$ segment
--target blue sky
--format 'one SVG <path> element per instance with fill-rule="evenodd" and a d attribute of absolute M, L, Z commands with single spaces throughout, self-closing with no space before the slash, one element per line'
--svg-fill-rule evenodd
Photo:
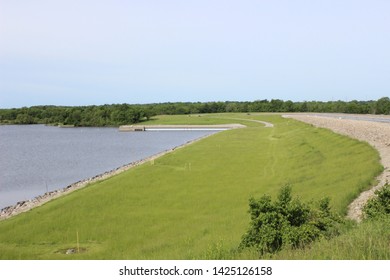
<path fill-rule="evenodd" d="M 309 100 L 374 100 L 390 94 L 390 0 L 329 0 L 325 1 L 309 0 L 206 0 L 154 0 L 0 0 L 0 108 L 17 107 L 47 104 L 60 105 L 77 105 L 127 103 L 145 103 L 186 101 L 251 101 L 261 99 L 278 99 L 298 101 Z"/>

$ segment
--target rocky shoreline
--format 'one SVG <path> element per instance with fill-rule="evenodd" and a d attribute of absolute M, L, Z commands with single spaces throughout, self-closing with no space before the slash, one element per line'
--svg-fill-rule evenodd
<path fill-rule="evenodd" d="M 214 134 L 210 134 L 193 140 L 188 141 L 182 145 L 169 149 L 157 154 L 151 156 L 122 166 L 87 179 L 81 180 L 72 184 L 60 189 L 48 192 L 44 194 L 29 200 L 23 201 L 18 202 L 14 205 L 6 207 L 0 210 L 0 220 L 4 220 L 42 205 L 52 200 L 74 191 L 82 188 L 92 183 L 104 180 L 111 177 L 121 173 L 134 167 L 156 159 L 166 154 L 189 145 L 195 142 L 199 141 Z"/>

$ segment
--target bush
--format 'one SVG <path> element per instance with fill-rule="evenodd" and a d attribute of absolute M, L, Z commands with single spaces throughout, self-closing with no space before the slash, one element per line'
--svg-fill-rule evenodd
<path fill-rule="evenodd" d="M 274 253 L 285 247 L 290 248 L 301 248 L 317 239 L 321 237 L 331 237 L 338 233 L 338 227 L 341 221 L 336 215 L 331 212 L 329 198 L 323 199 L 312 205 L 301 202 L 299 198 L 292 198 L 291 194 L 292 190 L 290 186 L 285 186 L 280 191 L 276 201 L 272 202 L 271 196 L 265 195 L 257 200 L 250 198 L 249 203 L 251 219 L 249 230 L 243 236 L 239 248 L 254 247 L 259 251 L 260 255 L 267 253 Z"/>
<path fill-rule="evenodd" d="M 375 191 L 376 196 L 370 199 L 364 207 L 363 210 L 364 216 L 367 218 L 378 218 L 390 215 L 390 185 L 386 184 L 384 187 L 379 190 Z"/>

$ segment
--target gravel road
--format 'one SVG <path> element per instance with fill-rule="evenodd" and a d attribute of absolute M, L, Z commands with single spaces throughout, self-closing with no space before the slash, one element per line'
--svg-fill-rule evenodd
<path fill-rule="evenodd" d="M 384 167 L 384 171 L 378 178 L 378 184 L 369 190 L 361 193 L 359 197 L 352 202 L 349 206 L 347 217 L 360 222 L 362 218 L 362 208 L 369 198 L 373 196 L 375 191 L 383 186 L 390 181 L 390 117 L 365 115 L 361 116 L 350 115 L 350 117 L 346 117 L 346 115 L 336 115 L 326 114 L 326 116 L 318 114 L 289 114 L 282 116 L 305 122 L 313 125 L 319 127 L 327 128 L 337 133 L 345 135 L 363 141 L 367 142 L 379 151 L 381 158 L 381 163 Z M 379 119 L 382 121 L 376 122 L 371 119 Z M 364 119 L 370 118 L 370 121 L 361 119 L 364 117 Z"/>

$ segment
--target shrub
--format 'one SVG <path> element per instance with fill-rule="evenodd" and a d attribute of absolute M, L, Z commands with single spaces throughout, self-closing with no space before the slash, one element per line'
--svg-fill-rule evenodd
<path fill-rule="evenodd" d="M 386 184 L 384 187 L 379 190 L 375 191 L 376 196 L 370 199 L 364 207 L 363 210 L 364 216 L 367 218 L 376 218 L 383 217 L 389 215 L 390 215 L 390 185 Z"/>
<path fill-rule="evenodd" d="M 260 255 L 267 253 L 273 253 L 280 250 L 284 247 L 293 248 L 301 248 L 317 239 L 321 237 L 331 237 L 338 233 L 338 227 L 342 220 L 330 211 L 330 198 L 325 198 L 312 205 L 304 203 L 298 198 L 293 199 L 291 194 L 292 190 L 290 186 L 285 186 L 280 191 L 276 201 L 272 202 L 271 196 L 265 195 L 257 200 L 250 198 L 249 203 L 251 219 L 249 230 L 243 236 L 239 248 L 254 247 L 259 251 Z"/>

